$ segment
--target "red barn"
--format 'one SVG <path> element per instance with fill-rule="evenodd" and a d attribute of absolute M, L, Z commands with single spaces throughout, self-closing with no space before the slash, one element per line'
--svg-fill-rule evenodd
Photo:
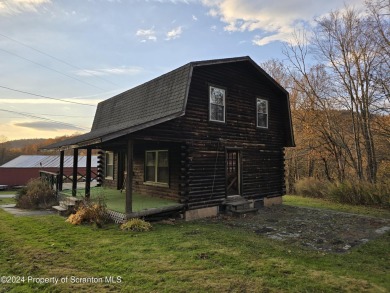
<path fill-rule="evenodd" d="M 30 179 L 39 177 L 39 171 L 57 172 L 59 171 L 60 163 L 60 156 L 32 155 L 22 155 L 0 166 L 0 185 L 16 186 L 19 185 L 26 185 Z M 72 175 L 73 165 L 73 156 L 64 156 L 64 176 L 68 177 Z M 86 172 L 86 156 L 78 156 L 78 172 L 84 176 Z M 92 156 L 91 161 L 91 171 L 97 174 L 97 156 Z"/>

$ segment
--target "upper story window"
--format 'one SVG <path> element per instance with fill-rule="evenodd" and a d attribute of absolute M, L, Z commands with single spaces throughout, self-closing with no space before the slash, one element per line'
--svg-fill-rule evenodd
<path fill-rule="evenodd" d="M 262 128 L 268 128 L 268 101 L 260 98 L 257 98 L 257 123 L 257 127 Z"/>
<path fill-rule="evenodd" d="M 209 90 L 209 119 L 210 121 L 221 122 L 225 122 L 225 97 L 226 93 L 225 89 L 218 88 L 210 85 Z"/>
<path fill-rule="evenodd" d="M 105 178 L 109 179 L 113 179 L 114 173 L 114 153 L 112 152 L 106 152 L 105 159 Z"/>

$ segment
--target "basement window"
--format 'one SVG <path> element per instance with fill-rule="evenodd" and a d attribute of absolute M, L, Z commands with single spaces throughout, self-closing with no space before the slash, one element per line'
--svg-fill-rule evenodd
<path fill-rule="evenodd" d="M 268 128 L 268 101 L 260 98 L 257 98 L 257 127 L 260 128 Z"/>
<path fill-rule="evenodd" d="M 225 122 L 225 96 L 226 92 L 225 89 L 219 88 L 210 85 L 209 90 L 209 119 L 210 121 L 219 122 Z"/>
<path fill-rule="evenodd" d="M 169 163 L 168 150 L 155 150 L 151 151 L 145 151 L 145 183 L 157 184 L 168 185 L 169 181 Z"/>

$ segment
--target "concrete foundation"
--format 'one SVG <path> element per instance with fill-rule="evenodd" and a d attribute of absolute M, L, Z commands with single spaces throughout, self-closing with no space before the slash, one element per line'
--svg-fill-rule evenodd
<path fill-rule="evenodd" d="M 184 215 L 184 219 L 187 221 L 210 217 L 214 217 L 218 215 L 218 207 L 216 206 L 214 207 L 210 207 L 193 210 L 191 210 L 185 211 Z"/>
<path fill-rule="evenodd" d="M 264 207 L 269 207 L 275 205 L 281 205 L 283 203 L 283 199 L 282 196 L 277 196 L 279 197 L 264 198 Z"/>

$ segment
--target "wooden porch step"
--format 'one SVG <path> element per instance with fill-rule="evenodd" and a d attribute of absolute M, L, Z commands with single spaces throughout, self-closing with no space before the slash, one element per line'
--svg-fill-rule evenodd
<path fill-rule="evenodd" d="M 52 206 L 52 209 L 56 210 L 60 216 L 67 216 L 69 213 L 70 209 L 67 207 L 65 207 L 60 205 L 58 206 Z"/>
<path fill-rule="evenodd" d="M 81 202 L 82 200 L 82 199 L 75 197 L 67 197 L 63 200 L 71 204 L 77 204 Z"/>
<path fill-rule="evenodd" d="M 76 206 L 75 205 L 75 203 L 73 202 L 63 201 L 59 201 L 59 205 L 62 207 L 67 208 Z"/>
<path fill-rule="evenodd" d="M 223 203 L 225 209 L 224 209 L 226 213 L 235 215 L 239 215 L 258 212 L 257 211 L 259 210 L 257 208 L 253 208 L 249 207 L 251 206 L 250 202 L 243 197 L 239 195 L 232 195 L 227 197 Z"/>
<path fill-rule="evenodd" d="M 64 212 L 67 211 L 67 208 L 65 208 L 62 206 L 52 206 L 52 208 L 60 212 Z"/>
<path fill-rule="evenodd" d="M 242 199 L 244 198 L 240 195 L 229 195 L 228 197 L 227 195 L 226 201 L 233 201 Z"/>
<path fill-rule="evenodd" d="M 230 205 L 228 206 L 236 207 L 242 205 L 249 205 L 249 202 L 246 200 L 238 200 L 240 201 L 226 202 L 225 201 L 225 205 Z"/>
<path fill-rule="evenodd" d="M 52 206 L 53 209 L 59 211 L 57 212 L 61 215 L 67 215 L 74 211 L 76 206 L 78 206 L 81 201 L 82 203 L 82 199 L 74 197 L 66 197 L 61 201 L 59 201 L 59 205 L 57 206 Z"/>

